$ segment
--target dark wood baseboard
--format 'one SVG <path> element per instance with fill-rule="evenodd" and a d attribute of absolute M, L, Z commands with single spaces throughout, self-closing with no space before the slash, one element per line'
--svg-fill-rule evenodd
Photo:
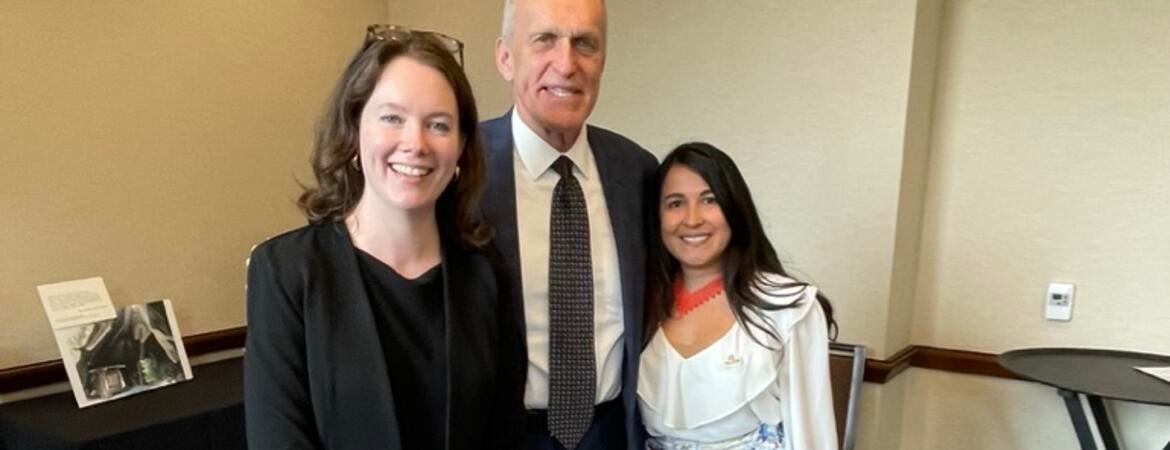
<path fill-rule="evenodd" d="M 864 377 L 864 381 L 880 384 L 892 379 L 905 370 L 911 365 L 913 356 L 917 353 L 915 346 L 907 346 L 886 359 L 867 359 Z"/>
<path fill-rule="evenodd" d="M 995 377 L 1007 379 L 1022 379 L 1001 366 L 998 361 L 999 355 L 979 352 L 923 346 L 914 346 L 916 350 L 912 358 L 911 366 L 944 371 L 948 372 Z"/>
<path fill-rule="evenodd" d="M 867 359 L 864 380 L 872 383 L 883 384 L 893 379 L 909 367 L 916 367 L 957 373 L 986 376 L 1008 379 L 1021 379 L 1005 369 L 998 362 L 998 355 L 994 354 L 926 346 L 911 345 L 904 348 L 886 359 Z M 833 358 L 848 358 L 834 355 Z"/>
<path fill-rule="evenodd" d="M 58 359 L 5 369 L 0 369 L 0 393 L 7 393 L 67 381 L 67 375 L 62 361 Z M 185 349 L 189 357 L 194 357 L 228 349 L 243 348 L 246 332 L 245 327 L 239 327 L 189 336 L 182 339 Z"/>
<path fill-rule="evenodd" d="M 910 367 L 917 367 L 950 372 L 1013 379 L 1021 379 L 999 365 L 998 355 L 971 351 L 912 345 L 900 350 L 886 359 L 867 359 L 864 381 L 883 385 Z M 0 393 L 6 393 L 67 381 L 67 376 L 61 360 L 53 360 L 0 370 Z M 220 351 L 244 347 L 246 332 L 244 326 L 189 336 L 183 339 L 188 356 L 193 357 Z M 834 355 L 833 358 L 848 358 Z"/>

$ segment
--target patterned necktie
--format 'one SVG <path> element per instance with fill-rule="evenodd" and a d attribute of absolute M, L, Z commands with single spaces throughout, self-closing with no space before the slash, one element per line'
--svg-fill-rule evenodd
<path fill-rule="evenodd" d="M 567 449 L 574 449 L 592 422 L 596 385 L 596 373 L 594 347 L 594 303 L 588 217 L 583 191 L 572 171 L 573 163 L 569 158 L 561 155 L 552 167 L 561 176 L 553 192 L 550 219 L 549 294 L 550 334 L 550 389 L 548 427 L 551 434 Z"/>

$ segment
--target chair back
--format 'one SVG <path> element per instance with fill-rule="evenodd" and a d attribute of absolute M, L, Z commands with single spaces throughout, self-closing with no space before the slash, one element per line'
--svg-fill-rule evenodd
<path fill-rule="evenodd" d="M 855 445 L 858 410 L 858 403 L 860 399 L 860 390 L 864 376 L 866 353 L 865 347 L 860 345 L 845 344 L 833 342 L 830 346 L 830 379 L 833 397 L 838 433 L 838 440 L 841 450 L 853 450 Z"/>

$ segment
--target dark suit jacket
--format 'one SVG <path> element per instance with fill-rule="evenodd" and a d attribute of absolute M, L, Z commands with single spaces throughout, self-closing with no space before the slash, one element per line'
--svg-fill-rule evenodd
<path fill-rule="evenodd" d="M 587 137 L 595 158 L 616 242 L 621 276 L 621 285 L 624 310 L 624 353 L 621 400 L 625 411 L 625 424 L 629 449 L 641 449 L 645 435 L 636 404 L 637 369 L 641 347 L 640 340 L 643 319 L 646 265 L 646 208 L 655 207 L 656 202 L 648 200 L 654 182 L 657 162 L 653 155 L 632 141 L 605 129 L 587 126 Z M 487 219 L 496 229 L 496 245 L 503 257 L 510 287 L 518 305 L 523 305 L 519 259 L 514 171 L 514 147 L 510 113 L 481 124 L 486 151 L 487 187 L 482 205 Z"/>
<path fill-rule="evenodd" d="M 308 448 L 353 449 L 401 449 L 392 388 L 385 360 L 352 243 L 343 223 L 322 223 L 297 229 L 266 241 L 253 250 L 248 270 L 247 301 L 248 328 L 245 358 L 245 411 L 249 447 L 259 449 Z M 522 328 L 511 296 L 502 290 L 487 252 L 471 252 L 444 239 L 442 260 L 448 352 L 447 441 L 449 449 L 516 448 L 523 437 L 523 381 L 525 368 Z"/>

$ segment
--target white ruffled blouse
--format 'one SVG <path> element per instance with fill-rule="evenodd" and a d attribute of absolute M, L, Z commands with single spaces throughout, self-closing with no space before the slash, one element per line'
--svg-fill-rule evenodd
<path fill-rule="evenodd" d="M 824 313 L 815 298 L 816 287 L 788 288 L 766 293 L 762 297 L 778 304 L 798 303 L 796 307 L 763 312 L 781 339 L 779 343 L 759 330 L 752 330 L 756 338 L 768 343 L 771 349 L 757 343 L 737 321 L 725 335 L 706 348 L 688 358 L 682 357 L 667 340 L 660 328 L 641 355 L 637 393 L 643 420 L 650 435 L 702 442 L 716 442 L 736 438 L 757 429 L 761 423 L 771 424 L 782 423 L 787 448 L 799 450 L 837 449 L 836 428 L 830 387 L 828 357 L 828 336 Z M 774 274 L 768 279 L 781 283 L 792 281 Z"/>

